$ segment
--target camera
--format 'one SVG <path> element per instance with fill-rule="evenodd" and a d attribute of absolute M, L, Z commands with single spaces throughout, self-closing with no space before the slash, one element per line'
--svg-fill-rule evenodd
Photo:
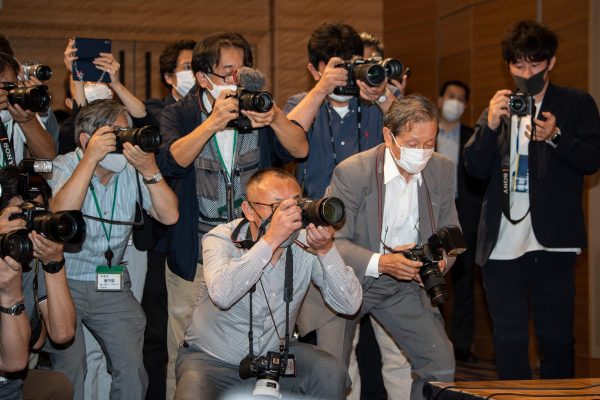
<path fill-rule="evenodd" d="M 239 103 L 239 112 L 243 110 L 264 113 L 270 111 L 274 105 L 274 100 L 271 94 L 265 91 L 257 91 L 255 92 L 247 90 L 244 88 L 238 88 L 236 94 L 227 96 L 228 97 L 234 97 L 238 99 Z M 227 127 L 237 129 L 239 133 L 248 133 L 252 131 L 251 120 L 246 116 L 240 113 L 238 117 L 230 121 L 227 125 Z"/>
<path fill-rule="evenodd" d="M 305 198 L 305 199 L 300 200 L 298 204 L 302 211 L 303 226 L 305 227 L 312 223 L 316 226 L 340 226 L 345 219 L 345 207 L 343 202 L 339 198 L 333 197 L 328 197 L 314 200 Z"/>
<path fill-rule="evenodd" d="M 162 137 L 158 129 L 150 125 L 139 128 L 114 127 L 113 132 L 116 136 L 116 149 L 113 153 L 122 153 L 123 149 L 123 143 L 128 142 L 134 145 L 138 145 L 142 151 L 150 153 L 156 152 L 159 148 L 162 142 Z"/>
<path fill-rule="evenodd" d="M 247 356 L 240 362 L 239 369 L 239 375 L 241 379 L 247 379 L 251 377 L 256 377 L 257 381 L 253 393 L 254 396 L 268 396 L 278 398 L 282 398 L 279 389 L 279 378 L 282 376 L 295 376 L 295 358 L 291 353 L 287 357 L 287 362 L 285 362 L 285 353 L 267 352 L 267 356 Z"/>
<path fill-rule="evenodd" d="M 523 116 L 528 115 L 535 115 L 535 102 L 533 96 L 520 92 L 516 92 L 509 97 L 509 102 L 508 106 L 511 115 Z"/>
<path fill-rule="evenodd" d="M 18 104 L 22 109 L 37 112 L 46 112 L 50 105 L 50 96 L 48 92 L 48 87 L 45 85 L 40 85 L 29 87 L 20 87 L 11 82 L 2 82 L 2 88 L 8 91 L 8 102 L 12 105 Z"/>
<path fill-rule="evenodd" d="M 33 257 L 33 245 L 28 236 L 28 231 L 24 229 L 14 231 L 0 235 L 0 257 L 10 256 L 11 257 L 18 262 L 24 265 L 28 264 Z"/>
<path fill-rule="evenodd" d="M 40 63 L 26 62 L 22 67 L 24 75 L 25 80 L 29 80 L 34 77 L 41 81 L 45 81 L 49 80 L 52 76 L 52 69 L 48 66 Z"/>
<path fill-rule="evenodd" d="M 386 79 L 401 79 L 403 64 L 397 59 L 388 58 L 382 61 L 378 58 L 372 58 L 365 60 L 358 58 L 337 65 L 337 67 L 342 67 L 348 70 L 348 76 L 347 85 L 334 88 L 334 94 L 343 95 L 359 96 L 360 90 L 356 83 L 357 80 L 361 80 L 371 87 L 380 86 Z"/>
<path fill-rule="evenodd" d="M 431 236 L 426 243 L 420 244 L 409 250 L 401 252 L 409 259 L 422 262 L 423 266 L 419 270 L 419 274 L 426 291 L 434 306 L 442 304 L 448 297 L 445 278 L 438 266 L 439 261 L 443 259 L 444 250 L 448 256 L 457 256 L 465 251 L 466 247 L 463 235 L 459 227 L 451 225 L 442 228 Z"/>
<path fill-rule="evenodd" d="M 20 205 L 22 213 L 10 215 L 9 220 L 22 219 L 26 221 L 26 231 L 35 231 L 42 234 L 47 238 L 55 242 L 66 244 L 80 245 L 84 241 L 86 230 L 86 225 L 81 212 L 77 210 L 61 211 L 53 213 L 40 204 L 32 201 L 26 201 Z"/>

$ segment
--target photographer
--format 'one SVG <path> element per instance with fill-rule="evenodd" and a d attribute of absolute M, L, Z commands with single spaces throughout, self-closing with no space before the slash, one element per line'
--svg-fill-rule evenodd
<path fill-rule="evenodd" d="M 167 396 L 171 399 L 174 386 L 174 364 L 177 349 L 190 318 L 198 289 L 200 270 L 197 265 L 201 260 L 200 243 L 203 235 L 218 224 L 233 220 L 241 215 L 241 204 L 249 177 L 258 170 L 273 165 L 274 135 L 295 156 L 302 157 L 307 154 L 308 146 L 303 129 L 289 121 L 276 104 L 268 112 L 241 110 L 236 94 L 236 72 L 243 67 L 253 67 L 253 57 L 250 44 L 239 33 L 223 32 L 206 37 L 194 47 L 192 62 L 192 69 L 197 83 L 183 99 L 164 108 L 161 119 L 161 132 L 165 139 L 158 159 L 161 170 L 170 181 L 180 201 L 181 218 L 177 224 L 167 232 L 168 258 L 167 281 L 169 312 L 168 346 L 169 362 L 167 377 Z M 247 133 L 241 133 L 229 124 L 241 116 L 248 117 L 254 129 Z"/>
<path fill-rule="evenodd" d="M 508 28 L 501 45 L 503 58 L 518 90 L 514 92 L 507 89 L 497 91 L 476 124 L 475 133 L 465 146 L 464 154 L 467 171 L 477 177 L 490 179 L 483 201 L 480 219 L 476 261 L 482 268 L 482 276 L 494 329 L 494 345 L 499 379 L 531 379 L 528 345 L 528 333 L 530 310 L 535 326 L 540 358 L 540 374 L 543 379 L 573 378 L 574 372 L 573 323 L 574 313 L 574 268 L 577 255 L 586 244 L 582 202 L 584 175 L 593 174 L 600 168 L 600 120 L 597 107 L 591 96 L 580 90 L 552 85 L 549 76 L 556 65 L 557 35 L 546 27 L 531 21 L 522 21 Z"/>
<path fill-rule="evenodd" d="M 20 285 L 18 298 L 25 308 L 17 315 L 8 315 L 11 319 L 24 318 L 27 322 L 27 328 L 22 332 L 33 333 L 30 341 L 28 336 L 25 343 L 28 356 L 30 349 L 40 349 L 47 335 L 52 342 L 58 344 L 65 344 L 72 340 L 75 330 L 75 308 L 67 285 L 63 249 L 63 245 L 52 241 L 35 231 L 31 231 L 28 236 L 32 245 L 34 260 L 21 271 L 20 266 L 18 270 Z M 2 374 L 11 370 L 0 367 L 0 375 L 4 376 L 5 382 L 0 384 L 0 399 L 21 399 L 23 394 L 27 399 L 71 399 L 73 394 L 72 386 L 65 376 L 55 371 L 33 369 L 28 371 L 24 362 L 15 374 Z M 11 166 L 0 170 L 0 186 L 2 190 L 0 221 L 0 236 L 26 228 L 26 221 L 20 217 L 25 194 L 20 193 L 19 178 L 22 171 Z M 15 267 L 8 261 L 0 264 L 0 269 L 8 265 L 11 269 Z M 41 196 L 37 197 L 35 201 L 44 205 Z M 2 315 L 3 324 L 7 316 Z M 8 308 L 4 302 L 0 305 Z M 2 335 L 6 332 L 3 326 Z M 13 341 L 13 346 L 18 347 Z"/>
<path fill-rule="evenodd" d="M 452 381 L 454 374 L 454 360 L 451 345 L 444 331 L 443 321 L 439 311 L 419 284 L 421 280 L 419 271 L 423 264 L 412 260 L 399 251 L 407 250 L 429 237 L 440 228 L 450 225 L 459 225 L 454 200 L 454 175 L 451 161 L 433 152 L 437 133 L 438 115 L 436 107 L 430 100 L 418 95 L 410 95 L 396 101 L 386 114 L 383 131 L 384 144 L 348 158 L 336 168 L 325 196 L 339 197 L 346 206 L 346 223 L 336 234 L 336 245 L 345 261 L 354 269 L 363 286 L 364 300 L 358 318 L 369 312 L 388 333 L 408 358 L 415 376 L 411 390 L 411 399 L 423 398 L 422 387 L 427 380 Z M 357 319 L 346 321 L 338 318 L 338 329 L 346 329 L 343 341 L 345 361 L 349 358 Z M 447 266 L 444 259 L 438 265 L 442 272 Z"/>
<path fill-rule="evenodd" d="M 81 324 L 85 325 L 99 341 L 111 367 L 112 381 L 110 398 L 144 398 L 147 380 L 142 361 L 142 350 L 145 319 L 141 307 L 131 292 L 128 270 L 120 265 L 136 213 L 136 201 L 141 202 L 146 210 L 161 223 L 172 224 L 178 220 L 177 199 L 160 175 L 153 153 L 148 153 L 112 133 L 119 128 L 130 128 L 130 117 L 123 105 L 111 100 L 97 100 L 82 108 L 74 122 L 79 149 L 56 159 L 50 184 L 55 195 L 51 203 L 53 211 L 69 209 L 80 210 L 88 217 L 86 238 L 79 252 L 64 254 L 71 267 L 67 272 L 68 282 L 78 315 L 76 336 L 73 345 L 64 349 L 52 349 L 53 366 L 67 374 L 74 384 L 76 399 L 83 398 L 83 383 L 86 370 L 86 353 Z"/>
<path fill-rule="evenodd" d="M 191 323 L 177 361 L 178 384 L 175 399 L 216 399 L 235 387 L 247 391 L 255 384 L 254 380 L 246 381 L 239 377 L 257 376 L 260 382 L 264 371 L 260 368 L 249 375 L 247 359 L 241 363 L 249 353 L 249 325 L 253 331 L 253 355 L 264 356 L 271 352 L 282 353 L 280 345 L 287 343 L 295 322 L 299 307 L 311 281 L 319 287 L 327 303 L 339 313 L 352 314 L 358 310 L 362 299 L 360 285 L 351 268 L 345 266 L 333 243 L 333 228 L 311 224 L 303 231 L 303 216 L 298 203 L 302 194 L 295 178 L 284 170 L 268 169 L 255 173 L 248 182 L 246 199 L 242 204 L 245 219 L 240 219 L 218 226 L 205 235 L 203 241 L 204 276 Z M 280 384 L 284 391 L 319 399 L 344 399 L 346 371 L 334 357 L 307 344 L 298 343 L 294 340 L 289 347 L 289 353 L 295 356 L 296 378 L 282 377 Z M 284 284 L 286 274 L 293 275 L 293 288 Z M 292 293 L 287 314 L 284 291 Z M 271 380 L 278 381 L 281 374 L 277 372 Z M 297 242 L 305 243 L 309 248 L 300 247 Z"/>
<path fill-rule="evenodd" d="M 18 104 L 10 105 L 9 98 L 9 90 L 5 89 L 2 83 L 5 82 L 16 84 L 20 66 L 14 58 L 4 53 L 0 53 L 0 114 L 4 130 L 6 131 L 8 148 L 1 153 L 0 158 L 0 167 L 11 164 L 11 160 L 6 159 L 6 151 L 10 152 L 14 160 L 13 166 L 17 164 L 25 157 L 28 151 L 33 157 L 42 158 L 54 158 L 56 155 L 56 147 L 55 142 L 49 132 L 45 129 L 36 113 L 30 110 L 25 110 Z"/>

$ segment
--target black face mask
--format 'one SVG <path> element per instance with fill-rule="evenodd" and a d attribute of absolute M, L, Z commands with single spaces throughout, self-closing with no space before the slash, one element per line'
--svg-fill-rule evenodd
<path fill-rule="evenodd" d="M 530 95 L 536 95 L 540 93 L 543 89 L 545 84 L 544 75 L 549 68 L 545 68 L 545 69 L 535 74 L 528 78 L 525 78 L 514 75 L 512 75 L 514 82 L 516 86 L 520 91 Z"/>

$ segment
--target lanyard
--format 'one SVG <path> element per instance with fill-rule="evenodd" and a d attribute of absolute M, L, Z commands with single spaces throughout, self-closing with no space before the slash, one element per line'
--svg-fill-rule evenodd
<path fill-rule="evenodd" d="M 112 256 L 113 254 L 110 248 L 110 240 L 112 232 L 113 224 L 110 224 L 108 231 L 104 222 L 105 221 L 100 221 L 106 238 L 108 243 L 108 249 L 105 255 L 110 267 Z M 102 218 L 102 212 L 99 205 L 93 184 L 90 180 L 89 186 L 99 217 Z M 116 197 L 119 178 L 117 174 L 116 178 L 113 196 L 113 200 L 110 219 L 113 220 L 116 202 Z"/>
<path fill-rule="evenodd" d="M 223 169 L 231 178 L 233 172 L 229 170 L 231 166 L 227 167 L 225 164 L 221 151 L 219 147 L 217 138 L 215 133 L 213 136 L 213 142 L 217 151 L 219 161 Z M 234 141 L 233 145 L 232 158 L 234 158 L 236 153 L 237 139 L 238 134 L 237 130 L 238 129 L 234 130 Z"/>

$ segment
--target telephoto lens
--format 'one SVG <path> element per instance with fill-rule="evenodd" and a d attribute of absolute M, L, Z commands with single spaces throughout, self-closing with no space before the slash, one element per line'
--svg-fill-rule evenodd
<path fill-rule="evenodd" d="M 83 218 L 81 211 L 74 210 L 68 211 L 61 211 L 53 213 L 49 212 L 37 215 L 32 218 L 31 229 L 42 234 L 49 239 L 56 242 L 64 244 L 80 245 L 85 240 L 86 224 Z"/>
<path fill-rule="evenodd" d="M 343 202 L 339 198 L 333 197 L 328 197 L 315 200 L 307 199 L 303 199 L 298 203 L 302 211 L 303 224 L 305 227 L 312 223 L 317 226 L 338 226 L 342 224 L 345 218 L 345 207 Z"/>
<path fill-rule="evenodd" d="M 10 256 L 12 258 L 23 265 L 28 264 L 33 257 L 33 245 L 28 236 L 28 231 L 24 229 L 2 234 L 0 234 L 0 257 Z"/>
<path fill-rule="evenodd" d="M 368 85 L 372 87 L 378 86 L 384 82 L 386 78 L 386 70 L 381 65 L 373 63 L 367 63 L 363 64 L 357 65 L 352 70 L 354 80 L 360 80 L 364 82 Z"/>
<path fill-rule="evenodd" d="M 388 79 L 394 79 L 399 81 L 403 80 L 402 79 L 403 64 L 398 59 L 388 58 L 381 62 L 381 66 L 385 69 L 386 73 Z"/>
<path fill-rule="evenodd" d="M 8 97 L 8 102 L 12 105 L 18 104 L 22 109 L 37 112 L 46 112 L 50 105 L 50 96 L 48 92 L 48 87 L 44 85 L 41 85 L 29 87 L 16 87 L 16 85 L 11 85 L 14 87 L 9 90 Z M 7 88 L 6 83 L 3 87 Z"/>
<path fill-rule="evenodd" d="M 423 266 L 419 270 L 419 274 L 422 282 L 427 293 L 430 298 L 433 305 L 436 306 L 444 303 L 447 298 L 449 297 L 446 284 L 445 278 L 437 263 L 432 263 L 424 262 Z"/>
<path fill-rule="evenodd" d="M 53 170 L 53 161 L 50 159 L 44 159 L 24 158 L 19 164 L 19 168 L 27 173 L 32 174 L 36 173 L 39 174 L 51 173 Z"/>
<path fill-rule="evenodd" d="M 150 153 L 156 152 L 159 148 L 162 142 L 162 137 L 158 129 L 151 125 L 148 125 L 140 128 L 127 128 L 117 127 L 113 128 L 113 131 L 117 137 L 117 141 L 116 145 L 117 149 L 114 153 L 121 153 L 123 149 L 123 145 L 126 141 L 134 145 L 138 145 L 142 151 Z"/>
<path fill-rule="evenodd" d="M 49 80 L 52 76 L 52 70 L 49 66 L 37 63 L 29 63 L 29 62 L 22 66 L 26 80 L 32 79 L 30 78 L 34 77 L 41 81 L 45 81 Z"/>
<path fill-rule="evenodd" d="M 255 92 L 243 91 L 239 96 L 239 106 L 240 110 L 255 111 L 255 112 L 264 113 L 270 111 L 274 105 L 274 101 L 272 95 L 268 92 L 263 91 Z"/>

